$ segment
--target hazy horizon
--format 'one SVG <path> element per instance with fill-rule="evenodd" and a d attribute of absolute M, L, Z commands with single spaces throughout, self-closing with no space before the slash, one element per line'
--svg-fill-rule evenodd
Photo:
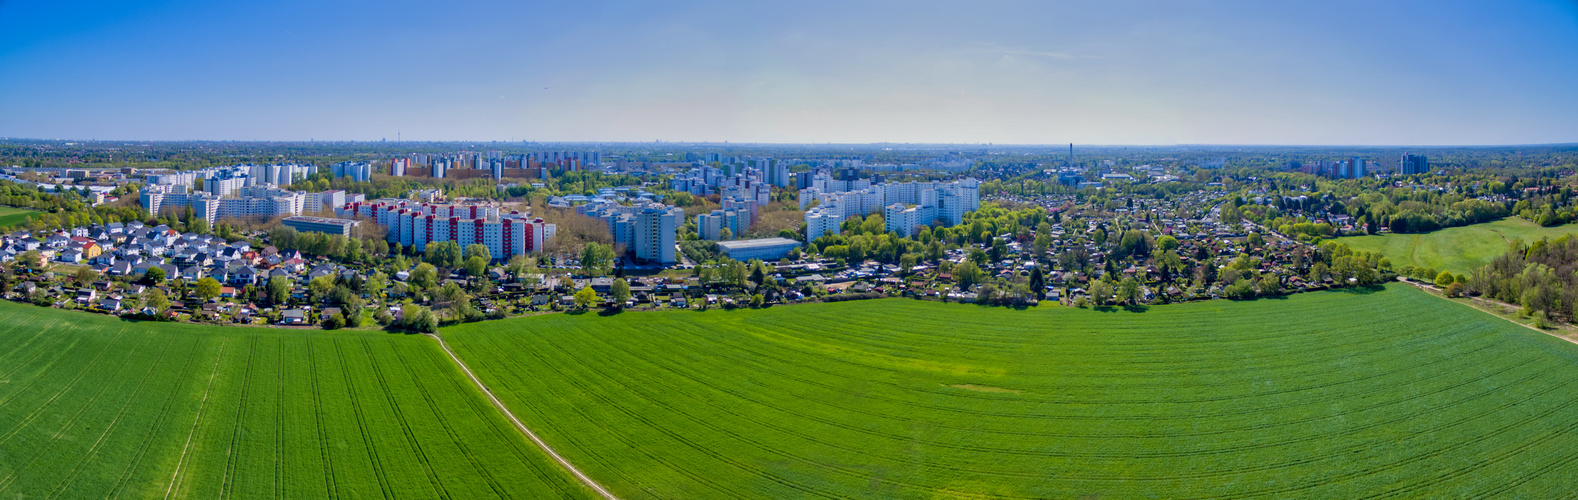
<path fill-rule="evenodd" d="M 442 5 L 408 2 L 323 5 L 297 0 L 259 4 L 166 0 L 133 4 L 94 0 L 71 2 L 0 1 L 0 135 L 44 140 L 310 142 L 348 141 L 666 143 L 1015 145 L 1381 147 L 1533 146 L 1578 143 L 1578 92 L 1578 3 L 1563 1 L 1475 2 L 1336 2 L 1284 5 L 1232 1 L 1188 4 L 1150 0 L 1067 6 L 1034 2 L 816 2 L 769 6 L 728 2 L 615 2 Z"/>

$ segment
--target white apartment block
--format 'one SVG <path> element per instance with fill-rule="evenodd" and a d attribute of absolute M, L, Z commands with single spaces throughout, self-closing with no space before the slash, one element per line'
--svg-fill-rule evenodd
<path fill-rule="evenodd" d="M 343 207 L 348 201 L 346 192 L 342 190 L 330 190 L 317 193 L 307 193 L 305 198 L 303 212 L 310 214 L 315 214 L 324 210 L 334 210 Z"/>
<path fill-rule="evenodd" d="M 698 234 L 701 239 L 708 240 L 719 240 L 723 239 L 721 235 L 723 229 L 728 229 L 734 239 L 743 236 L 743 230 L 748 228 L 748 215 L 742 217 L 740 211 L 719 209 L 707 214 L 698 214 L 696 221 Z"/>
<path fill-rule="evenodd" d="M 806 212 L 805 216 L 807 227 L 806 231 L 807 241 L 814 241 L 824 234 L 838 235 L 844 218 L 841 211 L 835 207 L 817 207 Z"/>
<path fill-rule="evenodd" d="M 247 177 L 220 178 L 216 177 L 210 177 L 204 179 L 204 189 L 211 195 L 222 198 L 230 195 L 246 185 Z"/>
<path fill-rule="evenodd" d="M 144 187 L 139 195 L 143 207 L 154 215 L 170 207 L 191 207 L 197 215 L 202 215 L 211 224 L 225 218 L 268 218 L 279 216 L 301 215 L 308 195 L 304 193 L 269 187 L 244 187 L 234 190 L 238 197 L 224 198 L 208 193 L 193 193 L 186 185 L 152 184 Z"/>
<path fill-rule="evenodd" d="M 636 258 L 646 261 L 667 264 L 676 262 L 675 236 L 677 229 L 684 217 L 684 210 L 675 206 L 666 208 L 647 208 L 638 213 L 635 219 L 635 243 L 633 248 Z"/>
<path fill-rule="evenodd" d="M 331 174 L 333 178 L 347 177 L 356 182 L 367 182 L 371 179 L 372 171 L 372 164 L 363 162 L 344 162 L 331 165 Z"/>
<path fill-rule="evenodd" d="M 972 178 L 949 182 L 919 182 L 872 185 L 856 191 L 827 192 L 815 187 L 801 190 L 799 202 L 803 210 L 813 201 L 819 202 L 817 208 L 806 212 L 807 236 L 810 241 L 825 233 L 830 217 L 836 217 L 839 223 L 846 218 L 882 211 L 887 229 L 906 236 L 914 235 L 919 228 L 940 220 L 948 227 L 962 223 L 966 213 L 979 209 L 978 182 Z M 841 182 L 819 177 L 815 182 L 825 185 Z M 822 229 L 813 232 L 813 219 Z M 837 223 L 832 225 L 832 234 L 837 234 Z"/>

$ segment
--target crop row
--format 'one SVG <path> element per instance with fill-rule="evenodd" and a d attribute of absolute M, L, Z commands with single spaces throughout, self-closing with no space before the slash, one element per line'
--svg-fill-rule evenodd
<path fill-rule="evenodd" d="M 123 322 L 116 319 L 0 302 L 0 431 L 0 495 L 11 497 L 80 498 L 364 498 L 368 497 L 497 498 L 585 497 L 587 492 L 509 427 L 451 365 L 435 363 L 436 343 L 427 338 L 370 334 L 323 335 L 314 333 Z"/>
<path fill-rule="evenodd" d="M 1578 473 L 1569 452 L 1578 424 L 1578 377 L 1573 348 L 1461 307 L 1430 309 L 1438 299 L 1397 287 L 1375 295 L 1311 294 L 1274 303 L 1161 306 L 1141 314 L 1064 310 L 1015 311 L 890 300 L 764 310 L 543 317 L 445 330 L 452 347 L 502 399 L 561 452 L 623 496 L 670 498 L 819 496 L 987 496 L 1029 498 L 1093 495 L 1195 497 L 1358 496 L 1389 493 L 1412 497 L 1549 491 L 1555 479 Z"/>

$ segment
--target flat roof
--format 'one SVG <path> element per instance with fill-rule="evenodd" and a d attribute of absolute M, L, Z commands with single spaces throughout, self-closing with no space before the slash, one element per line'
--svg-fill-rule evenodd
<path fill-rule="evenodd" d="M 779 246 L 786 245 L 797 246 L 801 244 L 799 241 L 778 237 L 767 238 L 743 240 L 718 241 L 719 248 L 730 250 L 738 250 L 755 248 Z"/>
<path fill-rule="evenodd" d="M 348 219 L 328 218 L 308 216 L 291 216 L 283 219 L 285 221 L 295 221 L 311 223 L 331 224 L 340 225 L 355 225 L 360 222 Z"/>

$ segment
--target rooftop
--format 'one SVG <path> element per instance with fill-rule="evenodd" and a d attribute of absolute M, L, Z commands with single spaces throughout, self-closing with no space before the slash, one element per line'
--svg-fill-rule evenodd
<path fill-rule="evenodd" d="M 308 216 L 293 216 L 282 219 L 286 221 L 295 221 L 309 223 L 345 225 L 357 225 L 358 221 L 347 219 L 328 218 Z"/>
<path fill-rule="evenodd" d="M 722 241 L 718 242 L 719 247 L 729 250 L 736 250 L 786 245 L 789 246 L 797 246 L 801 244 L 798 241 L 779 237 L 771 238 Z"/>

